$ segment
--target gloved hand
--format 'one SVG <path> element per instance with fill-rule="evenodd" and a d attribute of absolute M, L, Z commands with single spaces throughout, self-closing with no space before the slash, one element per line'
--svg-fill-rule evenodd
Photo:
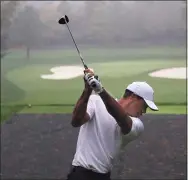
<path fill-rule="evenodd" d="M 90 73 L 85 73 L 84 78 L 91 88 L 97 93 L 101 93 L 103 91 L 103 87 L 97 75 L 96 77 L 93 72 L 88 72 Z"/>
<path fill-rule="evenodd" d="M 84 70 L 84 74 L 90 73 L 92 75 L 97 79 L 100 81 L 98 76 L 94 74 L 94 70 L 90 68 Z M 84 79 L 86 82 L 85 78 Z"/>
<path fill-rule="evenodd" d="M 85 78 L 85 75 L 89 73 L 94 76 L 94 70 L 89 68 L 87 69 L 85 69 L 84 72 L 84 76 L 83 77 L 85 85 L 85 89 L 93 91 L 92 90 L 92 89 L 88 83 Z"/>

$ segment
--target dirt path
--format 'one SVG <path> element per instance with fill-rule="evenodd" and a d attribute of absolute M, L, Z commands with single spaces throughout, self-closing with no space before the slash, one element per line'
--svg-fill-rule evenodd
<path fill-rule="evenodd" d="M 9 179 L 17 178 L 22 179 L 33 179 L 37 178 L 42 179 L 65 179 L 67 173 L 68 173 L 75 150 L 77 137 L 79 129 L 70 127 L 70 115 L 50 114 L 52 115 L 32 115 L 31 114 L 14 116 L 1 127 L 1 177 Z M 138 179 L 186 179 L 186 160 L 187 156 L 186 145 L 186 115 L 147 115 L 142 118 L 145 126 L 145 132 L 142 137 L 128 145 L 127 147 L 122 149 L 116 161 L 112 174 L 112 179 L 129 179 L 133 178 Z"/>

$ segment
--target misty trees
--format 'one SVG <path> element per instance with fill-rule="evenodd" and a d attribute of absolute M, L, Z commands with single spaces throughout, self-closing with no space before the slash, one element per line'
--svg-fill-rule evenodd
<path fill-rule="evenodd" d="M 82 19 L 80 15 L 82 14 L 81 12 L 77 13 L 77 12 L 72 6 L 70 1 L 61 1 L 58 6 L 57 9 L 58 14 L 59 12 L 59 20 L 62 16 L 66 15 L 68 16 L 71 23 L 70 22 L 70 27 L 73 32 L 72 32 L 74 35 L 74 37 L 76 40 L 77 41 L 81 35 L 80 33 L 81 31 L 80 26 L 82 23 Z M 58 27 L 57 35 L 59 35 L 59 41 L 60 41 L 65 45 L 72 43 L 70 37 L 70 35 L 66 27 L 58 24 L 59 29 Z M 57 24 L 57 21 L 56 22 Z"/>
<path fill-rule="evenodd" d="M 7 40 L 9 35 L 9 31 L 12 21 L 13 21 L 16 10 L 16 9 L 18 6 L 19 5 L 19 1 L 1 1 L 1 57 L 2 57 L 6 54 L 7 46 Z"/>
<path fill-rule="evenodd" d="M 108 21 L 108 17 L 107 10 L 108 10 L 107 6 L 108 2 L 102 1 L 85 1 L 84 10 L 83 25 L 86 35 L 85 35 L 88 42 L 93 42 L 95 45 L 98 41 L 98 44 L 100 44 L 104 42 L 108 39 L 108 30 L 107 28 L 109 23 Z"/>
<path fill-rule="evenodd" d="M 40 19 L 38 12 L 34 8 L 30 6 L 26 6 L 23 10 L 19 12 L 13 23 L 11 27 L 10 35 L 12 43 L 18 44 L 22 46 L 25 46 L 26 50 L 27 57 L 29 60 L 30 56 L 30 50 L 35 47 L 36 49 L 38 45 L 39 46 L 42 40 L 43 31 L 45 30 L 45 26 Z"/>
<path fill-rule="evenodd" d="M 110 13 L 107 6 L 110 2 L 100 1 L 84 1 L 81 6 L 80 4 L 78 8 L 72 7 L 70 1 L 62 1 L 59 5 L 57 9 L 58 12 L 62 15 L 63 15 L 67 14 L 70 20 L 70 26 L 73 32 L 76 41 L 86 44 L 90 43 L 96 44 L 100 44 L 105 42 L 112 36 L 108 31 L 109 29 L 110 33 L 113 26 L 112 24 L 110 28 L 110 22 L 108 19 L 108 17 Z M 66 28 L 61 28 L 61 37 L 63 37 L 64 38 L 62 42 L 70 42 L 70 38 Z"/>
<path fill-rule="evenodd" d="M 185 17 L 186 11 L 184 2 L 162 2 L 153 1 L 149 2 L 129 1 L 80 1 L 76 2 L 72 1 L 60 1 L 59 3 L 47 2 L 39 9 L 34 9 L 33 6 L 27 7 L 20 12 L 18 14 L 11 27 L 11 43 L 23 45 L 27 48 L 27 54 L 28 58 L 31 47 L 36 47 L 40 44 L 47 46 L 65 46 L 72 45 L 69 32 L 66 27 L 58 24 L 58 21 L 61 16 L 68 15 L 70 21 L 69 25 L 71 29 L 75 39 L 78 44 L 89 45 L 117 45 L 123 46 L 126 45 L 137 45 L 140 43 L 149 43 L 154 44 L 163 42 L 169 44 L 169 41 L 174 42 L 182 41 L 183 37 L 185 40 Z"/>

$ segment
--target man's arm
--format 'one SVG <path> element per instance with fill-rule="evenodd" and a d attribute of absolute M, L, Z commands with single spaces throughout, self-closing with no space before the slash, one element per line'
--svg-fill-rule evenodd
<path fill-rule="evenodd" d="M 131 131 L 132 125 L 132 120 L 125 112 L 119 103 L 112 97 L 108 93 L 104 88 L 103 90 L 99 95 L 102 99 L 109 113 L 114 117 L 118 124 L 121 128 L 121 130 L 123 134 L 127 134 Z"/>
<path fill-rule="evenodd" d="M 110 95 L 108 93 L 102 86 L 101 82 L 100 81 L 98 77 L 97 80 L 94 76 L 88 75 L 87 77 L 86 75 L 86 80 L 89 85 L 95 92 L 99 94 L 99 95 L 102 99 L 105 105 L 108 112 L 114 117 L 117 122 L 117 123 L 120 127 L 123 134 L 127 134 L 131 131 L 132 125 L 132 120 L 125 112 L 119 103 Z"/>
<path fill-rule="evenodd" d="M 89 98 L 91 94 L 92 90 L 90 89 L 85 88 L 82 94 L 76 104 L 73 111 L 72 115 L 72 119 L 71 123 L 73 127 L 79 127 L 85 123 L 90 119 L 90 117 L 86 111 L 87 110 L 87 106 Z"/>
<path fill-rule="evenodd" d="M 88 101 L 90 96 L 92 92 L 92 89 L 88 84 L 85 79 L 86 74 L 88 74 L 88 73 L 92 75 L 93 75 L 93 71 L 91 69 L 87 69 L 85 70 L 84 71 L 85 75 L 83 79 L 84 79 L 85 87 L 85 88 L 82 94 L 78 100 L 76 104 L 72 113 L 72 119 L 71 123 L 73 127 L 79 127 L 85 123 L 90 120 L 90 116 L 87 112 L 87 111 Z M 89 106 L 88 110 L 92 111 L 91 110 L 91 108 Z M 91 115 L 91 112 L 90 113 Z"/>

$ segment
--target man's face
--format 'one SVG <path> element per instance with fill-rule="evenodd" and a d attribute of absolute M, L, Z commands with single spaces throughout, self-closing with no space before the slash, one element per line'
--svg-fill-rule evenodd
<path fill-rule="evenodd" d="M 130 97 L 129 100 L 129 101 L 125 107 L 126 112 L 131 116 L 135 117 L 139 117 L 142 116 L 143 113 L 146 113 L 146 110 L 148 106 L 147 105 L 143 99 L 135 95 L 134 95 Z"/>

